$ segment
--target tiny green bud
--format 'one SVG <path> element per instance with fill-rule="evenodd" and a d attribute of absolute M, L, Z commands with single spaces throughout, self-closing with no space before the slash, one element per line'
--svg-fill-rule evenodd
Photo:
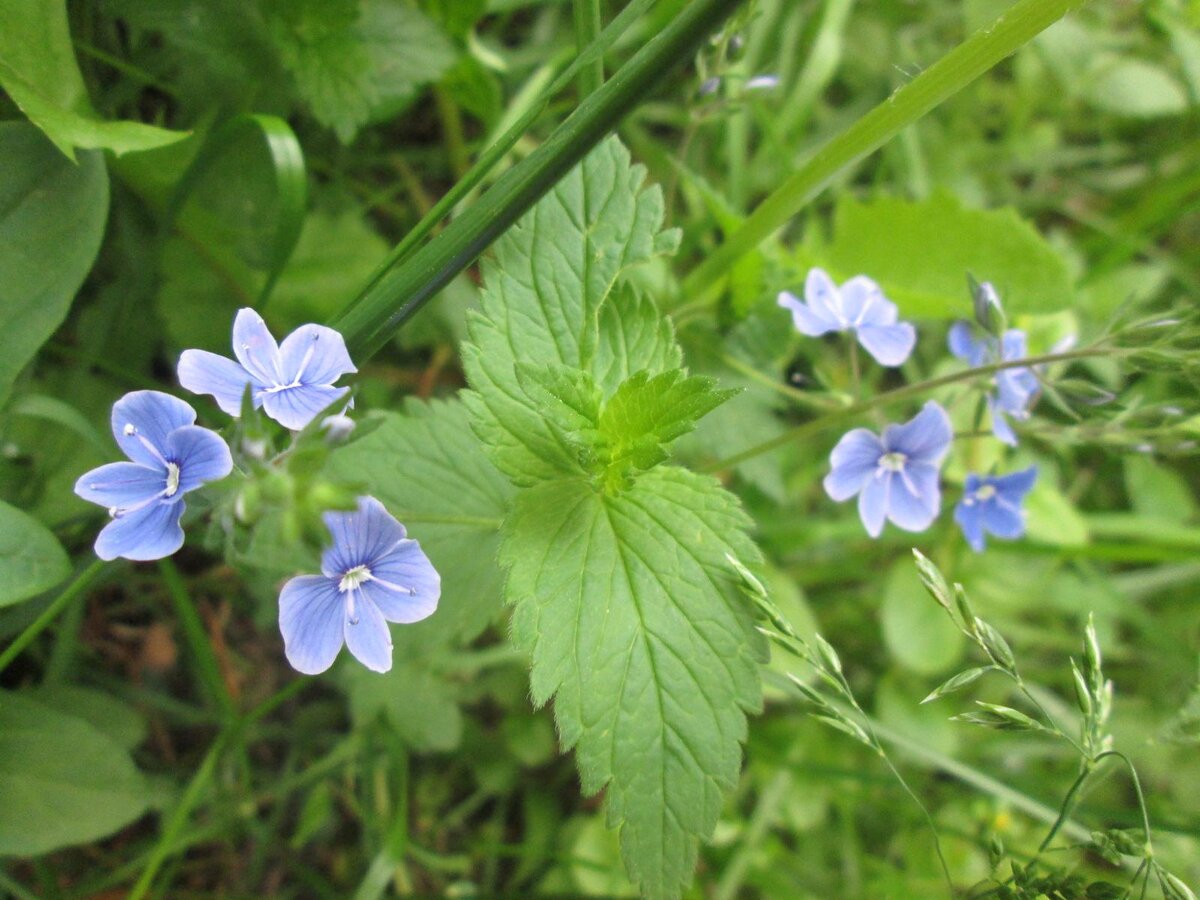
<path fill-rule="evenodd" d="M 263 499 L 274 504 L 281 504 L 291 500 L 293 489 L 293 483 L 291 478 L 286 472 L 271 470 L 260 481 Z"/>
<path fill-rule="evenodd" d="M 941 697 L 958 690 L 974 682 L 984 674 L 992 670 L 993 666 L 984 666 L 963 671 L 951 677 L 921 701 L 922 704 L 928 703 Z"/>
<path fill-rule="evenodd" d="M 1093 683 L 1097 683 L 1102 671 L 1102 656 L 1099 642 L 1095 627 L 1094 614 L 1089 613 L 1088 621 L 1085 631 L 1084 651 L 1086 664 L 1085 669 Z"/>
<path fill-rule="evenodd" d="M 836 651 L 830 643 L 819 633 L 814 633 L 813 638 L 816 642 L 819 654 L 826 667 L 833 672 L 840 674 L 842 670 L 840 659 Z"/>
<path fill-rule="evenodd" d="M 1189 886 L 1176 876 L 1167 872 L 1160 872 L 1166 888 L 1170 893 L 1166 895 L 1172 900 L 1196 900 L 1196 895 Z"/>
<path fill-rule="evenodd" d="M 1090 720 L 1094 712 L 1094 707 L 1087 683 L 1075 660 L 1071 658 L 1071 666 L 1073 677 L 1073 684 L 1078 708 L 1085 718 Z"/>
<path fill-rule="evenodd" d="M 975 617 L 974 622 L 975 633 L 978 641 L 994 662 L 1007 672 L 1016 675 L 1016 666 L 1014 654 L 1005 639 L 990 625 L 979 617 Z"/>
<path fill-rule="evenodd" d="M 244 524 L 253 524 L 258 518 L 261 512 L 262 504 L 262 491 L 257 482 L 247 480 L 235 501 L 235 514 L 240 522 Z"/>

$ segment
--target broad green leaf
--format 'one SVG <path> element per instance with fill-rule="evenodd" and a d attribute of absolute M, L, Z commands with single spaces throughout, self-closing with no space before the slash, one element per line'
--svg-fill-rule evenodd
<path fill-rule="evenodd" d="M 74 148 L 108 149 L 117 154 L 162 146 L 187 138 L 187 132 L 176 132 L 136 122 L 108 122 L 99 119 L 91 109 L 81 75 L 74 57 L 68 26 L 65 0 L 6 0 L 0 7 L 0 83 L 12 99 L 67 157 L 74 161 Z"/>
<path fill-rule="evenodd" d="M 699 840 L 714 828 L 724 793 L 736 780 L 746 728 L 745 711 L 756 711 L 762 702 L 757 669 L 765 654 L 725 554 L 753 564 L 759 555 L 746 533 L 749 522 L 736 499 L 710 478 L 668 466 L 642 474 L 624 494 L 600 494 L 582 479 L 556 480 L 522 491 L 506 524 L 500 559 L 510 573 L 505 596 L 514 605 L 513 638 L 532 654 L 531 695 L 538 706 L 553 699 L 563 747 L 575 749 L 585 793 L 605 789 L 609 824 L 619 827 L 627 871 L 649 897 L 677 897 L 691 878 Z"/>
<path fill-rule="evenodd" d="M 0 798 L 0 855 L 31 856 L 105 837 L 140 817 L 147 809 L 151 796 L 147 785 L 123 747 L 82 718 L 56 711 L 35 699 L 4 690 L 0 695 Z"/>
<path fill-rule="evenodd" d="M 349 694 L 351 711 L 357 723 L 367 723 L 380 714 L 385 716 L 408 746 L 419 752 L 448 751 L 455 749 L 461 743 L 463 723 L 456 696 L 447 682 L 427 669 L 406 659 L 398 659 L 392 670 L 381 675 L 356 665 L 344 667 L 341 671 L 342 681 Z"/>
<path fill-rule="evenodd" d="M 612 290 L 625 269 L 674 248 L 674 232 L 660 232 L 663 211 L 661 191 L 656 187 L 642 189 L 645 169 L 631 165 L 628 151 L 614 137 L 600 145 L 496 244 L 494 258 L 485 263 L 481 313 L 469 317 L 469 342 L 463 348 L 465 367 L 473 390 L 465 396 L 479 434 L 499 468 L 520 485 L 568 472 L 583 472 L 575 450 L 545 417 L 517 379 L 514 366 L 521 361 L 587 370 L 606 393 L 639 369 L 652 368 L 678 352 L 652 306 L 627 290 Z M 613 311 L 601 313 L 611 295 Z"/>
<path fill-rule="evenodd" d="M 23 691 L 21 696 L 39 703 L 61 714 L 74 716 L 82 719 L 110 738 L 126 751 L 132 751 L 144 740 L 147 732 L 146 722 L 138 711 L 114 696 L 99 690 L 72 685 L 55 683 L 42 685 L 31 690 Z"/>
<path fill-rule="evenodd" d="M 15 378 L 64 319 L 72 301 L 96 257 L 104 231 L 108 207 L 108 181 L 101 156 L 94 152 L 81 154 L 77 166 L 62 157 L 42 134 L 26 123 L 0 123 L 0 157 L 3 161 L 3 175 L 0 179 L 0 404 L 4 401 Z"/>
<path fill-rule="evenodd" d="M 1026 500 L 1027 532 L 1028 539 L 1054 546 L 1075 547 L 1086 545 L 1089 541 L 1089 531 L 1087 522 L 1066 497 L 1055 486 L 1040 478 Z"/>
<path fill-rule="evenodd" d="M 333 129 L 344 144 L 351 141 L 360 127 L 373 119 L 389 116 L 411 100 L 420 86 L 437 80 L 457 60 L 457 51 L 440 29 L 422 13 L 399 0 L 289 0 L 271 3 L 273 35 L 285 67 L 294 75 L 300 92 L 319 122 Z"/>
<path fill-rule="evenodd" d="M 1097 109 L 1120 116 L 1135 118 L 1155 118 L 1182 114 L 1189 109 L 1188 96 L 1184 88 L 1164 68 L 1142 60 L 1105 53 L 1091 63 L 1082 94 L 1089 104 Z"/>
<path fill-rule="evenodd" d="M 52 588 L 63 581 L 71 572 L 69 559 L 54 535 L 38 521 L 15 507 L 0 501 L 0 607 L 20 602 Z"/>
<path fill-rule="evenodd" d="M 926 200 L 914 201 L 885 197 L 864 203 L 850 198 L 839 201 L 835 216 L 834 237 L 823 262 L 839 280 L 859 274 L 869 275 L 900 308 L 901 317 L 970 317 L 972 304 L 966 285 L 967 274 L 995 283 L 1008 312 L 1048 312 L 1071 305 L 1072 285 L 1065 262 L 1040 234 L 1011 208 L 995 210 L 968 209 L 949 193 L 938 193 Z"/>
<path fill-rule="evenodd" d="M 965 639 L 955 624 L 928 594 L 915 567 L 905 558 L 893 566 L 887 578 L 882 608 L 880 613 L 885 641 L 893 657 L 904 667 L 921 674 L 936 675 L 944 672 L 960 660 L 963 652 Z"/>
<path fill-rule="evenodd" d="M 484 630 L 500 609 L 503 578 L 496 561 L 500 524 L 510 505 L 513 489 L 491 464 L 468 423 L 466 411 L 458 401 L 408 402 L 402 414 L 388 413 L 377 416 L 383 423 L 368 435 L 332 453 L 327 473 L 349 484 L 362 484 L 368 493 L 378 498 L 420 544 L 442 576 L 442 593 L 438 611 L 424 622 L 393 628 L 393 641 L 419 650 L 432 644 L 443 645 L 450 636 L 466 641 Z"/>

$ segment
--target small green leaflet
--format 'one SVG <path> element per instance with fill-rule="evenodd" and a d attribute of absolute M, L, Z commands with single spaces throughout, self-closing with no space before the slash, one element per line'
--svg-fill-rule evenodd
<path fill-rule="evenodd" d="M 482 310 L 471 318 L 464 358 L 472 390 L 464 394 L 474 428 L 495 464 L 521 489 L 504 524 L 499 560 L 508 571 L 505 597 L 513 606 L 513 639 L 532 656 L 531 685 L 535 704 L 553 700 L 563 747 L 575 749 L 585 792 L 605 791 L 609 825 L 619 829 L 626 871 L 648 897 L 679 897 L 691 879 L 699 842 L 715 825 L 724 793 L 737 779 L 746 712 L 760 707 L 759 663 L 765 655 L 728 558 L 755 564 L 760 558 L 739 502 L 713 479 L 662 464 L 669 445 L 730 395 L 711 379 L 686 375 L 669 321 L 621 277 L 628 268 L 674 248 L 675 233 L 661 231 L 662 197 L 657 187 L 643 188 L 644 172 L 614 137 L 598 147 L 496 245 L 495 259 L 486 265 Z"/>
<path fill-rule="evenodd" d="M 648 896 L 678 896 L 691 878 L 699 836 L 707 836 L 715 825 L 724 793 L 737 779 L 746 713 L 760 706 L 758 664 L 764 657 L 725 554 L 754 563 L 759 553 L 745 533 L 749 523 L 737 500 L 713 479 L 673 467 L 659 467 L 638 478 L 629 490 L 614 497 L 596 491 L 584 480 L 554 480 L 522 492 L 506 524 L 501 561 L 509 570 L 508 599 L 515 604 L 513 638 L 533 655 L 532 694 L 537 705 L 555 697 L 555 714 L 564 748 L 574 747 L 586 794 L 605 788 L 609 824 L 621 827 L 622 852 L 630 875 Z"/>

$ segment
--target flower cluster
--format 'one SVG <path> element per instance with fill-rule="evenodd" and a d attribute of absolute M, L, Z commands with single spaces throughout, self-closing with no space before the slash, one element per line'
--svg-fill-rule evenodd
<path fill-rule="evenodd" d="M 908 423 L 887 425 L 880 434 L 859 427 L 842 436 L 830 455 L 831 470 L 824 480 L 825 492 L 838 503 L 857 497 L 860 517 L 870 537 L 879 537 L 887 520 L 909 532 L 925 531 L 939 515 L 941 506 L 941 470 L 955 440 L 948 413 L 938 402 L 929 401 Z M 860 274 L 839 286 L 822 269 L 812 268 L 805 279 L 804 301 L 787 292 L 779 293 L 778 304 L 791 312 L 798 332 L 814 337 L 836 332 L 849 333 L 879 364 L 895 368 L 907 361 L 917 342 L 913 325 L 899 321 L 898 310 L 873 280 Z M 995 327 L 1002 315 L 998 297 L 992 284 L 973 285 L 978 326 L 964 321 L 953 324 L 948 337 L 950 352 L 973 368 L 996 367 L 989 375 L 985 401 L 995 437 L 1010 447 L 1018 443 L 1011 421 L 1025 421 L 1041 390 L 1038 375 L 1032 367 L 1005 365 L 1027 358 L 1025 333 Z M 1018 539 L 1026 530 L 1022 504 L 1037 479 L 1036 466 L 1005 475 L 968 473 L 954 516 L 970 547 L 983 551 L 987 533 L 1002 539 Z"/>
<path fill-rule="evenodd" d="M 301 673 L 316 674 L 329 669 L 343 644 L 369 669 L 381 672 L 391 669 L 392 645 L 387 622 L 412 623 L 434 613 L 440 596 L 440 577 L 420 547 L 375 498 L 358 497 L 356 510 L 325 513 L 322 518 L 334 542 L 322 557 L 321 576 L 299 576 L 287 582 L 280 596 L 279 621 L 288 660 Z M 185 541 L 181 523 L 185 494 L 230 475 L 235 465 L 229 446 L 218 433 L 195 425 L 196 411 L 183 401 L 160 391 L 136 391 L 116 402 L 112 414 L 113 436 L 129 461 L 103 465 L 79 477 L 74 490 L 81 498 L 105 507 L 112 519 L 98 535 L 94 548 L 101 559 L 157 560 L 177 552 Z M 344 437 L 355 427 L 345 413 L 350 388 L 334 386 L 341 376 L 357 372 L 340 333 L 316 324 L 303 325 L 278 344 L 257 312 L 242 308 L 233 325 L 233 360 L 204 350 L 185 350 L 177 366 L 180 384 L 194 393 L 211 395 L 223 412 L 238 418 L 246 408 L 259 409 L 291 432 L 301 432 L 320 416 L 322 429 L 330 439 Z"/>

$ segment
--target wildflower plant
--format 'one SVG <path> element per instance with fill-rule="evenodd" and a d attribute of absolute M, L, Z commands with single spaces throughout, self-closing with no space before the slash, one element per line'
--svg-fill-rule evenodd
<path fill-rule="evenodd" d="M 1193 587 L 1200 327 L 1186 297 L 1198 281 L 1186 252 L 1192 143 L 1154 140 L 1191 121 L 1196 49 L 1178 3 L 1158 2 L 1139 19 L 1096 7 L 1049 31 L 1080 0 L 1017 0 L 991 25 L 924 0 L 901 16 L 886 4 L 754 2 L 219 2 L 183 19 L 134 2 L 15 0 L 0 26 L 0 746 L 0 894 L 406 895 L 895 896 L 1187 896 L 1196 836 L 1150 824 L 1151 813 L 1188 814 L 1190 707 L 1160 731 L 1194 674 L 1192 608 L 1171 595 Z M 929 113 L 1043 32 L 1006 77 Z M 970 687 L 980 699 L 956 720 L 1006 734 L 970 739 L 940 709 Z M 1117 731 L 1116 683 L 1141 718 Z M 1076 779 L 1057 810 L 1041 802 L 1062 776 Z M 921 577 L 949 616 L 929 605 L 907 555 L 915 545 Z M 96 426 L 109 412 L 122 463 Z M 959 29 L 963 42 L 938 62 L 933 52 Z M 1084 653 L 1063 658 L 1083 621 Z"/>

